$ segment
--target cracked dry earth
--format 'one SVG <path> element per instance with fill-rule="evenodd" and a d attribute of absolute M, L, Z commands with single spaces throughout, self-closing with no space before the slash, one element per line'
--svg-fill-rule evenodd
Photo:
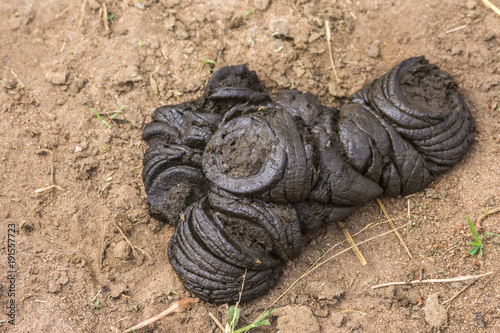
<path fill-rule="evenodd" d="M 190 296 L 168 262 L 167 247 L 174 228 L 147 216 L 146 195 L 141 181 L 142 159 L 147 147 L 140 136 L 154 109 L 164 104 L 175 104 L 199 97 L 212 73 L 220 67 L 245 63 L 258 74 L 263 86 L 272 97 L 292 88 L 316 95 L 325 106 L 337 107 L 365 83 L 382 75 L 405 58 L 422 55 L 453 76 L 477 123 L 475 143 L 459 164 L 411 197 L 381 198 L 397 226 L 409 225 L 408 210 L 413 227 L 399 229 L 414 259 L 410 258 L 393 234 L 359 246 L 368 263 L 364 267 L 350 250 L 310 274 L 277 303 L 269 325 L 254 332 L 399 332 L 493 332 L 500 331 L 500 238 L 485 237 L 482 258 L 466 254 L 473 239 L 466 222 L 500 205 L 500 18 L 480 1 L 286 1 L 187 1 L 169 0 L 123 1 L 81 0 L 0 1 L 0 273 L 0 300 L 3 310 L 10 300 L 7 277 L 7 225 L 16 224 L 16 326 L 8 325 L 5 310 L 0 313 L 0 332 L 119 332 L 166 309 L 174 301 Z M 328 248 L 345 239 L 337 224 L 329 224 L 304 239 L 302 254 L 288 263 L 281 279 L 267 294 L 241 305 L 241 326 L 254 320 Z M 185 312 L 165 317 L 141 332 L 220 332 L 208 312 L 224 322 L 227 305 L 216 306 L 201 301 Z M 386 282 L 474 275 L 492 271 L 496 273 L 478 280 L 450 302 L 441 305 L 471 282 L 401 286 L 372 290 L 370 286 Z M 386 220 L 376 202 L 368 203 L 344 221 L 353 235 L 369 224 Z M 332 27 L 332 48 L 340 83 L 333 76 L 327 46 L 324 21 Z M 500 232 L 500 214 L 492 214 L 483 221 L 481 232 Z M 391 229 L 385 222 L 354 237 L 357 243 Z M 104 7 L 110 16 L 106 27 L 103 22 Z M 34 192 L 54 184 L 57 188 Z M 99 121 L 92 109 L 108 124 Z M 335 251 L 348 247 L 343 243 Z"/>

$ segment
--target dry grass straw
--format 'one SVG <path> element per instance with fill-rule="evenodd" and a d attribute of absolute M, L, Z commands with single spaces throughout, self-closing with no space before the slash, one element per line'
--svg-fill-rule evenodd
<path fill-rule="evenodd" d="M 37 194 L 53 190 L 53 189 L 57 189 L 63 191 L 66 189 L 60 187 L 56 185 L 50 185 L 50 186 L 39 188 L 34 191 L 36 197 Z"/>
<path fill-rule="evenodd" d="M 500 9 L 490 2 L 491 1 L 486 0 L 482 0 L 482 1 L 484 4 L 485 5 L 495 12 L 496 14 L 500 16 Z"/>
<path fill-rule="evenodd" d="M 102 13 L 102 18 L 104 25 L 106 33 L 107 32 L 109 32 L 108 15 L 108 11 L 105 2 L 104 3 L 103 1 L 102 6 L 103 11 L 102 9 L 103 15 Z"/>
<path fill-rule="evenodd" d="M 490 275 L 494 273 L 493 271 L 487 273 L 478 275 L 471 275 L 452 278 L 442 279 L 435 279 L 419 280 L 415 280 L 408 282 L 404 281 L 392 282 L 376 285 L 375 285 L 370 288 L 375 289 L 398 285 L 411 285 L 431 283 L 447 283 L 464 281 L 474 279 L 478 279 L 478 278 Z"/>
<path fill-rule="evenodd" d="M 136 249 L 139 250 L 146 255 L 152 261 L 153 261 L 150 255 L 144 250 L 136 246 L 131 243 L 117 223 L 115 221 L 115 225 L 121 234 L 122 236 L 132 249 L 134 257 L 138 258 L 138 255 L 136 251 Z"/>
<path fill-rule="evenodd" d="M 239 293 L 239 297 L 237 303 L 236 301 L 234 313 L 232 320 L 230 324 L 226 324 L 226 328 L 225 332 L 233 332 L 235 328 L 235 322 L 237 317 L 236 312 L 237 314 L 236 310 L 241 302 L 242 294 L 244 288 L 246 277 L 247 272 L 247 268 L 245 268 L 245 271 L 243 275 L 243 279 L 241 289 Z"/>
<path fill-rule="evenodd" d="M 367 262 L 363 255 L 356 244 L 347 228 L 345 222 L 336 222 L 343 232 L 347 240 L 351 247 L 353 247 L 353 250 L 363 266 L 367 264 Z"/>
<path fill-rule="evenodd" d="M 398 238 L 411 259 L 413 259 L 413 257 L 404 241 L 401 236 L 400 234 L 388 213 L 382 201 L 378 198 L 377 197 L 377 201 L 383 213 L 389 222 L 394 232 Z"/>
<path fill-rule="evenodd" d="M 343 314 L 346 313 L 358 313 L 364 316 L 366 316 L 366 313 L 365 313 L 361 311 L 352 309 L 347 309 L 349 310 L 344 310 L 337 313 Z"/>
<path fill-rule="evenodd" d="M 81 26 L 83 22 L 84 16 L 85 16 L 86 4 L 87 0 L 83 0 L 82 2 L 81 11 L 81 15 L 80 20 L 78 24 L 77 29 L 79 31 Z"/>
<path fill-rule="evenodd" d="M 225 331 L 223 326 L 217 318 L 210 312 L 208 312 L 208 313 L 212 319 L 216 324 L 223 333 Z"/>
<path fill-rule="evenodd" d="M 54 162 L 54 155 L 52 151 L 48 149 L 41 149 L 36 152 L 37 155 L 43 155 L 47 154 L 50 155 L 50 180 L 49 184 L 51 185 L 45 187 L 39 188 L 34 191 L 36 197 L 37 194 L 49 191 L 56 189 L 64 191 L 65 189 L 60 187 L 55 184 Z"/>
<path fill-rule="evenodd" d="M 463 288 L 450 298 L 442 303 L 442 305 L 444 305 L 448 303 L 457 297 L 466 290 L 473 285 L 476 280 L 475 280 Z"/>
<path fill-rule="evenodd" d="M 340 81 L 337 74 L 335 64 L 334 65 L 333 55 L 331 47 L 331 32 L 328 19 L 325 21 L 326 37 L 328 46 L 329 54 L 333 72 L 337 82 L 340 83 Z"/>
<path fill-rule="evenodd" d="M 24 88 L 25 86 L 22 81 L 21 81 L 16 73 L 11 69 L 11 73 L 14 75 L 17 80 L 19 84 L 20 89 L 21 88 Z"/>
<path fill-rule="evenodd" d="M 69 5 L 68 7 L 55 16 L 55 19 L 57 19 L 63 15 L 70 9 L 74 6 L 73 5 Z"/>
<path fill-rule="evenodd" d="M 322 260 L 326 255 L 329 252 L 345 241 L 343 241 L 334 245 L 329 249 L 317 260 L 297 279 L 269 306 L 269 308 L 273 307 L 278 301 L 282 299 L 284 295 L 288 293 L 296 284 L 308 275 L 320 267 L 342 254 L 354 248 L 355 247 L 351 246 L 323 260 Z M 394 232 L 394 230 L 391 230 L 357 243 L 357 245 L 361 245 L 368 242 L 379 238 Z M 368 228 L 363 228 L 358 234 L 363 231 Z M 404 225 L 395 229 L 406 227 Z"/>
<path fill-rule="evenodd" d="M 464 25 L 457 27 L 449 30 L 445 32 L 447 34 L 463 29 L 467 27 L 467 25 Z"/>

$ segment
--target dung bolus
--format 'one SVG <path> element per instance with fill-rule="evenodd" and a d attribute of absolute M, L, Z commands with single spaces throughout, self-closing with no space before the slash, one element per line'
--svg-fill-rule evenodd
<path fill-rule="evenodd" d="M 234 302 L 238 300 L 245 271 L 247 275 L 241 301 L 247 301 L 266 293 L 280 278 L 285 262 L 298 256 L 302 250 L 301 234 L 317 231 L 325 223 L 344 219 L 361 206 L 382 195 L 392 196 L 407 195 L 422 190 L 438 175 L 448 170 L 462 159 L 473 141 L 475 127 L 473 118 L 452 77 L 420 56 L 403 61 L 383 76 L 369 83 L 352 95 L 340 109 L 324 106 L 315 96 L 295 90 L 287 91 L 272 99 L 264 90 L 255 72 L 243 65 L 223 67 L 212 75 L 201 98 L 179 104 L 160 107 L 154 111 L 151 122 L 144 129 L 143 138 L 150 146 L 144 157 L 143 179 L 151 216 L 177 227 L 167 247 L 170 263 L 187 289 L 206 301 L 215 303 Z"/>

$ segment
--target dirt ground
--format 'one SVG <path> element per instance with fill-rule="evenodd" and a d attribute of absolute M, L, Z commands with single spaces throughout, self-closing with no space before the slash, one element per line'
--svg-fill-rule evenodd
<path fill-rule="evenodd" d="M 472 237 L 466 222 L 500 205 L 500 17 L 478 0 L 394 0 L 338 1 L 246 0 L 242 1 L 118 0 L 4 0 L 0 2 L 0 270 L 1 332 L 119 332 L 166 309 L 171 303 L 189 295 L 169 265 L 166 248 L 174 229 L 148 217 L 141 175 L 145 145 L 140 138 L 143 127 L 156 107 L 199 97 L 212 71 L 222 66 L 246 63 L 257 72 L 267 90 L 275 94 L 293 87 L 317 95 L 326 105 L 339 106 L 343 98 L 407 57 L 422 55 L 454 76 L 477 122 L 477 140 L 463 162 L 431 184 L 430 189 L 407 198 L 382 198 L 397 226 L 409 225 L 408 209 L 413 227 L 399 229 L 414 259 L 410 258 L 393 233 L 359 246 L 368 263 L 363 267 L 352 251 L 343 253 L 302 280 L 275 305 L 279 309 L 269 317 L 271 324 L 254 332 L 500 332 L 500 237 L 485 237 L 483 257 L 467 255 Z M 328 248 L 345 239 L 337 224 L 333 224 L 306 239 L 303 254 L 288 265 L 280 282 L 265 296 L 241 306 L 241 326 L 254 320 Z M 227 307 L 199 302 L 189 310 L 165 318 L 138 332 L 220 332 L 208 312 L 224 323 Z M 371 223 L 386 221 L 377 203 L 373 201 L 345 221 L 352 235 Z M 371 286 L 383 282 L 447 278 L 492 272 L 495 274 L 473 281 L 397 286 L 372 290 Z M 8 227 L 13 224 L 16 228 L 15 297 L 9 297 Z M 340 85 L 332 74 L 325 33 L 326 19 L 332 28 L 332 46 Z M 355 237 L 357 243 L 391 229 L 388 223 L 381 223 Z M 500 213 L 485 218 L 481 232 L 500 232 Z M 16 306 L 15 326 L 9 324 L 6 307 L 13 298 Z M 102 123 L 91 110 L 101 113 Z M 347 247 L 344 242 L 335 252 Z"/>

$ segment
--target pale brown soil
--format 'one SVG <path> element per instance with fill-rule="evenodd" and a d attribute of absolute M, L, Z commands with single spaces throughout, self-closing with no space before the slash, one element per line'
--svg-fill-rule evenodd
<path fill-rule="evenodd" d="M 500 206 L 500 17 L 477 0 L 459 1 L 450 0 L 274 1 L 265 9 L 266 0 L 247 1 L 105 0 L 108 11 L 116 15 L 107 33 L 102 18 L 102 0 L 87 0 L 82 21 L 81 0 L 4 0 L 0 2 L 0 270 L 0 332 L 119 332 L 166 309 L 173 301 L 189 296 L 169 265 L 166 250 L 173 228 L 148 217 L 141 174 L 145 145 L 141 140 L 142 129 L 156 107 L 199 97 L 211 71 L 225 65 L 245 63 L 258 73 L 267 90 L 276 93 L 293 88 L 317 94 L 325 105 L 339 106 L 340 100 L 407 57 L 422 55 L 454 76 L 477 121 L 477 140 L 463 162 L 431 184 L 428 190 L 408 198 L 382 199 L 398 226 L 408 224 L 407 207 L 409 203 L 414 227 L 399 229 L 413 256 L 411 260 L 393 234 L 359 246 L 369 264 L 363 267 L 351 250 L 315 271 L 279 301 L 277 314 L 270 317 L 271 325 L 259 332 L 300 332 L 305 325 L 315 332 L 432 332 L 500 332 L 500 237 L 486 237 L 483 257 L 467 255 L 471 238 L 466 218 L 476 219 L 485 211 Z M 256 319 L 321 253 L 319 248 L 327 249 L 345 238 L 336 223 L 306 240 L 304 253 L 288 266 L 281 281 L 265 296 L 241 306 L 242 325 Z M 430 327 L 422 310 L 429 295 L 439 292 L 439 302 L 446 301 L 469 283 L 432 284 L 371 290 L 372 284 L 421 278 L 445 278 L 491 271 L 496 274 L 479 280 L 446 305 L 447 321 L 438 328 Z M 226 308 L 199 302 L 188 311 L 167 317 L 140 332 L 219 332 L 208 312 L 224 321 Z M 5 308 L 7 301 L 7 224 L 17 225 L 16 327 L 8 324 Z M 358 211 L 346 221 L 351 234 L 385 219 L 375 201 Z M 337 83 L 330 67 L 323 21 L 329 20 L 332 28 L 332 47 L 341 84 Z M 37 189 L 51 185 L 51 154 L 37 154 L 43 148 L 54 153 L 55 184 L 61 188 L 34 194 Z M 483 231 L 500 232 L 500 213 L 483 221 Z M 381 224 L 355 237 L 357 242 L 389 230 L 389 224 Z M 98 121 L 91 107 L 104 115 L 111 128 Z M 117 226 L 137 248 L 134 254 Z M 124 105 L 123 113 L 112 120 L 108 117 Z M 215 60 L 217 65 L 205 63 L 201 59 Z"/>

